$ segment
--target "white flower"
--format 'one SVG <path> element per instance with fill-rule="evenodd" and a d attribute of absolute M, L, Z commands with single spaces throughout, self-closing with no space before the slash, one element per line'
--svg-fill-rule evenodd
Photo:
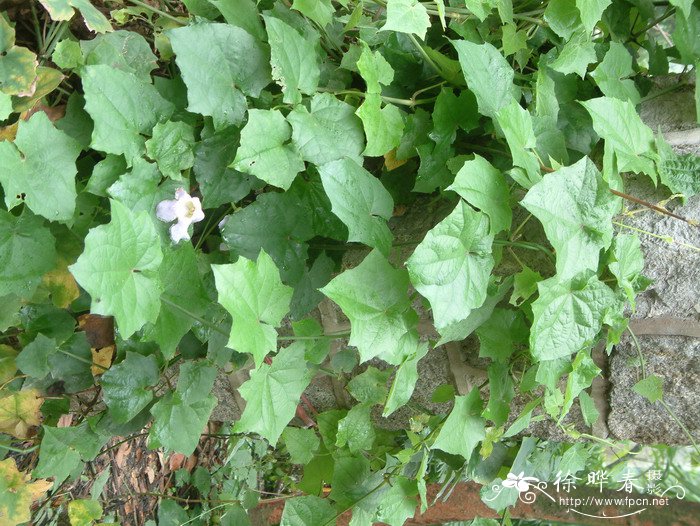
<path fill-rule="evenodd" d="M 164 200 L 157 204 L 156 215 L 160 221 L 171 222 L 177 220 L 177 222 L 170 227 L 170 235 L 173 242 L 177 243 L 182 240 L 189 240 L 190 236 L 187 230 L 191 224 L 204 220 L 204 215 L 199 198 L 190 196 L 183 188 L 178 188 L 175 193 L 175 200 Z"/>
<path fill-rule="evenodd" d="M 516 488 L 519 493 L 526 492 L 529 488 L 531 482 L 538 482 L 538 479 L 534 477 L 525 477 L 522 471 L 518 476 L 512 473 L 508 473 L 506 480 L 502 480 L 502 486 L 509 488 Z"/>

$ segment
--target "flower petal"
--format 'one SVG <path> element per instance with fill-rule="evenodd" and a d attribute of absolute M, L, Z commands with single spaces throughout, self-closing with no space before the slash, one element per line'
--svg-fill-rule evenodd
<path fill-rule="evenodd" d="M 158 219 L 164 222 L 169 222 L 174 221 L 177 217 L 177 201 L 173 200 L 165 200 L 158 203 L 156 211 L 156 215 Z"/>
<path fill-rule="evenodd" d="M 190 238 L 188 230 L 190 223 L 189 221 L 183 221 L 181 220 L 176 223 L 170 227 L 170 235 L 173 242 L 177 243 L 182 240 L 189 240 Z"/>

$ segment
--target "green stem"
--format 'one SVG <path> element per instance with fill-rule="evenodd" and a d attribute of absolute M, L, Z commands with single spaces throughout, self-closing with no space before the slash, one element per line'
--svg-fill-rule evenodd
<path fill-rule="evenodd" d="M 18 453 L 22 454 L 26 454 L 31 452 L 34 451 L 39 448 L 39 445 L 35 445 L 25 449 L 16 448 L 12 446 L 6 444 L 0 443 L 0 449 L 4 449 L 9 451 Z"/>
<path fill-rule="evenodd" d="M 675 7 L 671 7 L 673 8 L 668 9 L 664 14 L 650 23 L 642 30 L 633 34 L 631 39 L 633 40 L 642 35 L 654 27 L 658 24 L 674 14 L 675 12 Z"/>
<path fill-rule="evenodd" d="M 182 27 L 188 24 L 166 12 L 152 6 L 140 0 L 127 0 L 131 3 L 137 5 L 153 12 L 176 23 Z"/>
<path fill-rule="evenodd" d="M 426 52 L 423 47 L 418 41 L 412 34 L 408 34 L 409 39 L 415 47 L 419 52 L 425 61 L 440 77 L 445 78 L 443 71 L 441 69 L 432 59 Z"/>
<path fill-rule="evenodd" d="M 402 99 L 380 95 L 383 101 L 406 106 L 412 107 L 432 102 L 436 100 L 436 97 L 421 99 Z M 340 90 L 338 91 L 326 88 L 318 88 L 318 92 L 324 92 L 336 95 L 353 95 L 364 99 L 367 95 L 366 93 L 358 90 Z"/>

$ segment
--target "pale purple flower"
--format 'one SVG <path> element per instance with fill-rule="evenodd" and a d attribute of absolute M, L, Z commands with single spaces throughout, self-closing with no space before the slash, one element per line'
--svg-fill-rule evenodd
<path fill-rule="evenodd" d="M 156 215 L 160 221 L 167 222 L 178 221 L 170 227 L 170 236 L 173 242 L 177 243 L 182 240 L 189 240 L 190 236 L 187 230 L 191 224 L 204 220 L 204 215 L 199 198 L 190 196 L 183 188 L 178 188 L 175 193 L 175 199 L 161 201 L 157 206 Z"/>

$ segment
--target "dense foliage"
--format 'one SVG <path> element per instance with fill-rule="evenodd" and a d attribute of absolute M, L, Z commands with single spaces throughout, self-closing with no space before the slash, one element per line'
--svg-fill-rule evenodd
<path fill-rule="evenodd" d="M 112 439 L 147 429 L 149 447 L 191 455 L 218 400 L 211 392 L 218 371 L 251 369 L 239 392 L 248 405 L 238 421 L 226 423 L 231 451 L 224 468 L 193 483 L 203 497 L 191 513 L 167 499 L 161 507 L 162 522 L 242 524 L 261 496 L 255 490 L 262 463 L 278 465 L 276 475 L 295 496 L 286 502 L 283 525 L 333 525 L 338 514 L 352 509 L 354 526 L 380 521 L 399 526 L 426 502 L 426 481 L 476 480 L 495 511 L 515 503 L 517 490 L 488 495 L 493 483 L 529 467 L 543 478 L 583 469 L 592 444 L 549 444 L 514 438 L 534 419 L 550 418 L 574 439 L 582 435 L 564 422 L 576 399 L 589 426 L 599 417 L 587 391 L 599 371 L 590 354 L 595 343 L 605 338 L 609 352 L 626 329 L 625 309 L 647 285 L 638 238 L 612 223 L 623 207 L 624 173 L 640 173 L 686 197 L 700 191 L 697 158 L 677 155 L 638 117 L 638 104 L 653 96 L 654 76 L 678 75 L 665 91 L 686 85 L 700 58 L 700 9 L 690 0 L 451 0 L 293 0 L 186 0 L 175 2 L 41 0 L 0 15 L 0 181 L 4 206 L 0 211 L 0 425 L 4 454 L 39 450 L 31 481 L 10 458 L 0 461 L 0 524 L 29 521 L 32 501 L 49 517 L 46 493 L 76 478 Z M 444 385 L 434 400 L 454 402 L 449 414 L 430 414 L 410 403 L 420 360 L 430 360 L 434 346 L 463 340 L 475 331 L 488 366 L 488 385 L 460 394 Z M 315 426 L 302 428 L 294 418 L 302 394 L 317 374 L 342 380 L 357 405 L 312 415 Z M 431 207 L 438 201 L 453 210 L 413 245 L 405 265 L 398 261 L 391 226 L 410 207 Z M 313 312 L 325 297 L 336 303 L 350 321 L 350 334 L 325 334 Z M 116 344 L 90 342 L 85 326 L 96 315 L 115 318 Z M 409 403 L 411 428 L 392 433 L 375 426 L 377 406 L 386 417 Z M 72 524 L 89 524 L 103 515 L 97 500 L 69 503 Z M 420 335 L 417 309 L 429 312 L 440 341 Z M 650 376 L 638 384 L 637 391 L 652 401 L 662 398 L 659 382 Z M 344 250 L 371 248 L 355 268 L 341 267 Z M 351 376 L 354 367 L 371 359 L 387 365 Z M 527 226 L 538 222 L 547 238 L 526 238 Z M 510 414 L 515 395 L 530 401 L 521 413 Z M 329 358 L 332 340 L 342 340 L 343 350 Z M 68 427 L 58 420 L 71 411 L 75 416 Z"/>

